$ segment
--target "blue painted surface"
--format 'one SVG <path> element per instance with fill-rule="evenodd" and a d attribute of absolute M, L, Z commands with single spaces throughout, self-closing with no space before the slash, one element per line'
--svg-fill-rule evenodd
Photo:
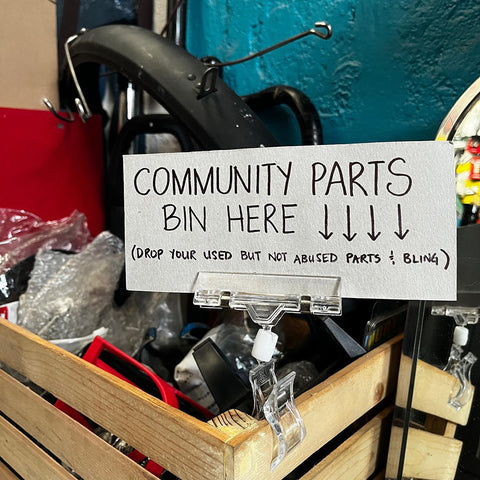
<path fill-rule="evenodd" d="M 286 84 L 301 89 L 314 101 L 322 120 L 325 144 L 359 142 L 433 139 L 442 119 L 459 96 L 480 74 L 480 2 L 476 0 L 447 1 L 443 0 L 399 0 L 395 2 L 368 0 L 335 0 L 323 1 L 301 0 L 188 0 L 187 31 L 187 49 L 196 56 L 214 55 L 222 60 L 233 60 L 312 27 L 315 21 L 324 20 L 332 24 L 333 34 L 330 40 L 320 40 L 312 36 L 244 64 L 226 68 L 224 79 L 238 94 L 247 94 L 275 84 Z"/>

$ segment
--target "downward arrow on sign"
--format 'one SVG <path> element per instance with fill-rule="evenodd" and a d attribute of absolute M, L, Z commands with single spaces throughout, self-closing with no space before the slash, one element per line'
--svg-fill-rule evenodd
<path fill-rule="evenodd" d="M 351 224 L 350 211 L 350 207 L 348 204 L 346 208 L 347 218 L 347 232 L 345 233 L 343 233 L 343 235 L 349 242 L 353 240 L 356 237 L 357 233 L 351 234 Z"/>
<path fill-rule="evenodd" d="M 328 232 L 328 208 L 326 204 L 324 206 L 324 231 L 319 230 L 318 233 L 320 233 L 326 241 L 327 240 L 333 235 L 333 232 Z"/>
<path fill-rule="evenodd" d="M 407 228 L 404 232 L 402 229 L 402 218 L 401 205 L 397 203 L 398 226 L 398 232 L 396 231 L 394 232 L 397 236 L 399 239 L 403 240 L 409 232 Z"/>
<path fill-rule="evenodd" d="M 373 205 L 369 205 L 370 210 L 371 230 L 371 232 L 367 232 L 368 237 L 369 236 L 372 241 L 376 241 L 376 239 L 380 236 L 381 232 L 375 232 L 375 226 L 374 209 Z"/>

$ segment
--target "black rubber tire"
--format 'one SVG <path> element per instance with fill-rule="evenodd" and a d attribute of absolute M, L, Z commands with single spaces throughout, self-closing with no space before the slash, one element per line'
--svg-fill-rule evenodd
<path fill-rule="evenodd" d="M 284 105 L 289 107 L 295 116 L 300 130 L 302 142 L 303 145 L 321 145 L 323 141 L 322 125 L 318 114 L 312 102 L 304 93 L 297 89 L 286 85 L 276 85 L 255 93 L 241 97 L 251 108 L 258 112 L 264 109 L 280 105 Z"/>
<path fill-rule="evenodd" d="M 277 146 L 278 142 L 264 124 L 244 101 L 218 77 L 215 83 L 215 90 L 203 96 L 199 96 L 199 85 L 205 72 L 209 67 L 169 40 L 141 27 L 126 25 L 110 25 L 93 29 L 82 34 L 70 44 L 70 55 L 78 78 L 86 97 L 90 109 L 95 113 L 101 113 L 101 104 L 98 86 L 98 65 L 104 64 L 116 71 L 147 92 L 166 109 L 175 120 L 185 127 L 199 145 L 206 150 L 246 148 L 264 146 Z M 64 66 L 61 77 L 61 93 L 63 105 L 70 105 L 76 94 L 68 67 Z"/>

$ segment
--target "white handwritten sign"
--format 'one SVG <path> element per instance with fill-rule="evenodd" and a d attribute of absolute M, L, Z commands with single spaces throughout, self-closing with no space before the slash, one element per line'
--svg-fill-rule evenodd
<path fill-rule="evenodd" d="M 433 141 L 324 146 L 282 147 L 202 152 L 137 155 L 125 155 L 124 165 L 127 287 L 131 290 L 192 292 L 198 272 L 228 272 L 341 277 L 343 297 L 374 298 L 451 300 L 456 298 L 456 222 L 453 148 L 449 143 Z"/>

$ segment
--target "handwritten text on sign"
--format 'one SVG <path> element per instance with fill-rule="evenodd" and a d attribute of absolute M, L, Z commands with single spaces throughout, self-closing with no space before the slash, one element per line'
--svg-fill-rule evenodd
<path fill-rule="evenodd" d="M 135 155 L 125 156 L 124 164 L 127 286 L 133 290 L 191 292 L 198 272 L 236 272 L 341 277 L 343 297 L 449 300 L 456 298 L 456 229 L 453 148 L 449 143 L 431 141 L 327 146 L 284 147 L 205 152 Z"/>

